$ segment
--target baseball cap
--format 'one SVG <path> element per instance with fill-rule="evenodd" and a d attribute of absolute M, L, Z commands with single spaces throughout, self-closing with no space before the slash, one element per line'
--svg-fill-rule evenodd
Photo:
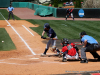
<path fill-rule="evenodd" d="M 87 35 L 85 31 L 84 31 L 79 34 L 81 35 Z"/>

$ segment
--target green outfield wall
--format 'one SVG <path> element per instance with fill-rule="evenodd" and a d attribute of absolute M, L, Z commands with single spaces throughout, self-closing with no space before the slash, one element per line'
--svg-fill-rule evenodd
<path fill-rule="evenodd" d="M 12 6 L 15 8 L 29 8 L 33 10 L 36 10 L 38 8 L 42 8 L 50 10 L 53 14 L 54 17 L 58 17 L 57 16 L 56 12 L 57 14 L 57 8 L 46 6 L 36 4 L 28 2 L 12 2 Z"/>
<path fill-rule="evenodd" d="M 4 8 L 9 7 L 10 3 L 10 0 L 0 0 L 0 8 L 3 8 L 6 7 Z"/>

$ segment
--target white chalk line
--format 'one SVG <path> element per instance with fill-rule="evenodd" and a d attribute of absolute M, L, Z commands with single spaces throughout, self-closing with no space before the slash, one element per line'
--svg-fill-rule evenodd
<path fill-rule="evenodd" d="M 22 25 L 33 37 L 35 35 L 27 29 L 24 25 Z"/>
<path fill-rule="evenodd" d="M 0 62 L 0 63 L 5 64 L 18 65 L 32 65 L 34 63 L 24 64 L 13 63 L 5 62 Z M 67 64 L 67 63 L 55 62 L 46 61 L 42 61 L 43 63 L 47 63 L 50 64 L 48 63 L 60 64 Z M 41 63 L 41 62 L 40 61 L 40 63 Z"/>
<path fill-rule="evenodd" d="M 30 65 L 28 64 L 24 64 L 12 63 L 4 62 L 0 62 L 0 63 L 5 64 L 17 65 Z"/>
<path fill-rule="evenodd" d="M 11 26 L 11 25 L 5 18 L 1 13 L 0 11 L 0 13 L 5 20 L 9 25 L 7 25 L 12 27 L 10 28 L 12 28 L 21 39 L 29 49 L 32 53 L 34 55 L 36 55 L 29 46 L 24 40 L 18 33 L 14 28 L 13 26 Z M 1 63 L 13 64 L 20 65 L 29 65 L 27 64 L 22 64 L 12 63 L 4 62 L 0 62 Z M 64 64 L 66 63 L 54 62 L 44 61 L 42 62 L 51 63 L 57 63 Z"/>
<path fill-rule="evenodd" d="M 10 26 L 11 26 L 11 27 L 16 33 L 21 39 L 25 44 L 34 56 L 35 55 L 36 55 L 26 42 L 24 40 L 18 33 L 14 28 L 14 27 L 10 25 L 12 24 L 9 23 L 1 13 L 0 11 L 0 13 L 5 20 L 9 25 Z"/>

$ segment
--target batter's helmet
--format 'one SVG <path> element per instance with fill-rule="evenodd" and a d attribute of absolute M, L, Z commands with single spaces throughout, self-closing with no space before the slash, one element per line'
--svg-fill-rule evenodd
<path fill-rule="evenodd" d="M 45 23 L 44 26 L 44 30 L 46 28 L 50 28 L 50 27 L 49 23 Z"/>

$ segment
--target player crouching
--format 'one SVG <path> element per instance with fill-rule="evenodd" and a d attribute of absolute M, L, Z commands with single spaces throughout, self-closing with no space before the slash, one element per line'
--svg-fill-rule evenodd
<path fill-rule="evenodd" d="M 62 40 L 62 44 L 63 46 L 61 54 L 64 55 L 61 57 L 63 57 L 62 61 L 65 62 L 68 60 L 66 59 L 79 59 L 79 50 L 75 44 L 73 43 L 69 43 L 68 39 L 64 38 Z"/>

